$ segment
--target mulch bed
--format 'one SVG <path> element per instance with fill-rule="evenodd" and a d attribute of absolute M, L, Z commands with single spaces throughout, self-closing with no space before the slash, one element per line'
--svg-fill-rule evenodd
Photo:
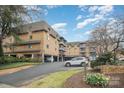
<path fill-rule="evenodd" d="M 90 88 L 90 86 L 86 84 L 83 80 L 83 79 L 82 75 L 83 77 L 82 73 L 78 73 L 72 76 L 73 77 L 68 78 L 64 85 L 65 88 Z"/>
<path fill-rule="evenodd" d="M 78 73 L 67 79 L 64 85 L 64 88 L 99 88 L 101 87 L 97 87 L 91 86 L 85 83 L 85 81 L 83 81 L 83 75 L 80 71 L 80 73 Z M 110 74 L 106 76 L 110 76 L 111 78 L 108 88 L 124 88 L 124 74 Z"/>

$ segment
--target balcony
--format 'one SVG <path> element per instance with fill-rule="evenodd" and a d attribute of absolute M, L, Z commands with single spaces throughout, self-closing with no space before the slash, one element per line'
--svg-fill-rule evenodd
<path fill-rule="evenodd" d="M 59 44 L 65 46 L 67 45 L 63 42 L 61 41 L 60 41 Z"/>
<path fill-rule="evenodd" d="M 80 45 L 80 48 L 85 48 L 87 46 L 85 45 Z"/>
<path fill-rule="evenodd" d="M 96 49 L 95 48 L 91 48 L 90 51 L 91 52 L 96 52 Z"/>
<path fill-rule="evenodd" d="M 5 49 L 5 53 L 17 53 L 30 52 L 39 52 L 41 50 L 40 45 L 41 44 L 36 44 L 32 43 L 34 44 L 29 44 L 15 45 L 7 46 Z"/>
<path fill-rule="evenodd" d="M 41 41 L 39 40 L 32 40 L 30 41 L 23 41 L 12 43 L 4 43 L 3 46 L 18 46 L 22 45 L 35 44 L 40 44 Z"/>
<path fill-rule="evenodd" d="M 59 48 L 59 51 L 65 51 L 65 48 Z"/>
<path fill-rule="evenodd" d="M 83 47 L 81 48 L 80 49 L 81 52 L 85 52 L 87 50 Z"/>
<path fill-rule="evenodd" d="M 39 44 L 40 42 L 40 40 L 33 40 L 29 41 L 24 41 L 17 43 L 12 44 L 14 45 L 21 45 L 34 44 Z"/>
<path fill-rule="evenodd" d="M 6 53 L 19 53 L 32 52 L 40 52 L 40 49 L 31 49 L 33 50 L 29 49 L 22 49 L 20 50 L 14 50 L 4 52 Z"/>

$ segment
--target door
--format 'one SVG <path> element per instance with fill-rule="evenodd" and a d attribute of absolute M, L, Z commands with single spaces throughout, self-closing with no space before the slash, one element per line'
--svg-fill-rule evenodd
<path fill-rule="evenodd" d="M 72 65 L 77 65 L 81 64 L 81 61 L 83 61 L 79 58 L 73 58 L 71 62 Z"/>
<path fill-rule="evenodd" d="M 78 59 L 77 57 L 77 64 L 80 65 L 83 61 L 84 63 L 84 58 L 83 57 L 79 57 Z"/>

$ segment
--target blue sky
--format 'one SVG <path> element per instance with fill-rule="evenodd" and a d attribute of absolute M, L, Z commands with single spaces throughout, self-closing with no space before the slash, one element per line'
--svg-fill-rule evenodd
<path fill-rule="evenodd" d="M 105 20 L 110 20 L 110 21 L 114 20 L 114 17 L 112 17 L 116 14 L 117 15 L 122 15 L 120 14 L 124 13 L 124 6 L 74 6 L 76 5 L 68 6 L 66 5 L 62 6 L 58 6 L 53 5 L 49 6 L 42 6 L 44 10 L 44 14 L 42 19 L 49 23 L 55 30 L 56 31 L 68 41 L 83 41 L 87 40 L 90 36 L 90 34 L 95 27 L 101 22 Z"/>

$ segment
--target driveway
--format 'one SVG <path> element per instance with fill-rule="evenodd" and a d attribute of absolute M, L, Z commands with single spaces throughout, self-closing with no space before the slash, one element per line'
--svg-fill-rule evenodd
<path fill-rule="evenodd" d="M 8 84 L 14 86 L 19 86 L 24 83 L 27 82 L 27 81 L 40 76 L 46 74 L 53 72 L 59 71 L 72 69 L 74 68 L 79 69 L 83 67 L 64 67 L 64 63 L 62 62 L 55 62 L 53 63 L 46 63 L 32 67 L 24 70 L 21 70 L 21 71 L 6 75 L 0 76 L 0 83 Z"/>

